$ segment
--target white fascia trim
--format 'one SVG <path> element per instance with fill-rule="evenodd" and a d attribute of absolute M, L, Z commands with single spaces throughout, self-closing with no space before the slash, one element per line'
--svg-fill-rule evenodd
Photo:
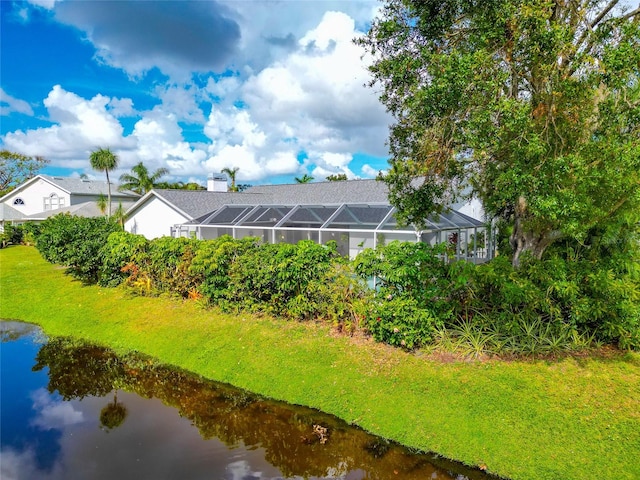
<path fill-rule="evenodd" d="M 48 179 L 40 175 L 36 175 L 36 176 L 30 179 L 18 186 L 17 187 L 0 198 L 0 202 L 4 202 L 5 199 L 13 195 L 17 192 L 19 192 L 23 190 L 39 179 L 45 180 L 49 183 L 51 183 Z"/>
<path fill-rule="evenodd" d="M 187 219 L 187 223 L 195 220 L 195 217 L 188 214 L 169 201 L 154 190 L 148 192 L 133 205 L 130 209 L 125 212 L 125 216 L 128 220 L 136 211 L 146 204 L 149 197 L 153 196 L 162 202 Z"/>

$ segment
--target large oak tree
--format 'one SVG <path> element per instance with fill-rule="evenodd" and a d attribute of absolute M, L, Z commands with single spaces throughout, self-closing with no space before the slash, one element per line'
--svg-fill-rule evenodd
<path fill-rule="evenodd" d="M 612 237 L 617 231 L 637 225 L 640 220 L 640 9 L 630 10 L 617 0 L 388 0 L 361 43 L 374 56 L 372 86 L 381 86 L 381 99 L 396 120 L 390 131 L 391 166 L 385 178 L 390 187 L 391 198 L 405 221 L 419 224 L 430 213 L 443 208 L 457 195 L 473 193 L 481 199 L 489 216 L 507 221 L 515 266 L 526 251 L 539 259 L 551 243 L 562 238 L 581 241 L 595 229 Z"/>

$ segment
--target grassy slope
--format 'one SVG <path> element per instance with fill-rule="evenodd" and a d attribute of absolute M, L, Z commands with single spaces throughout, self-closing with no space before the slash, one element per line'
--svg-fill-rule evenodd
<path fill-rule="evenodd" d="M 123 290 L 84 286 L 42 260 L 35 248 L 13 247 L 0 251 L 0 318 L 22 320 L 40 324 L 51 335 L 73 335 L 113 347 L 118 351 L 137 350 L 205 376 L 287 402 L 311 406 L 336 415 L 377 434 L 417 448 L 433 451 L 471 465 L 486 464 L 490 472 L 516 479 L 637 479 L 640 475 L 640 354 L 629 354 L 613 359 L 565 359 L 560 361 L 439 363 L 374 344 L 331 336 L 326 328 L 245 316 L 231 316 L 201 309 L 192 303 L 163 298 L 130 297 Z"/>

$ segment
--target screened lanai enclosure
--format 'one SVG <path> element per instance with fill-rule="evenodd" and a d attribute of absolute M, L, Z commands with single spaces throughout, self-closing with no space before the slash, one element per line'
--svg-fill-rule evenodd
<path fill-rule="evenodd" d="M 213 239 L 226 235 L 239 239 L 246 237 L 257 237 L 266 243 L 296 243 L 301 240 L 311 240 L 321 244 L 335 241 L 341 254 L 353 258 L 365 248 L 372 248 L 394 240 L 414 242 L 420 241 L 433 245 L 445 242 L 449 243 L 452 258 L 469 260 L 478 263 L 486 261 L 493 257 L 494 243 L 487 225 L 462 213 L 453 210 L 428 218 L 424 229 L 399 225 L 394 214 L 396 208 L 388 204 L 370 204 L 347 203 L 332 205 L 226 205 L 192 223 L 173 226 L 172 235 L 205 239 Z"/>

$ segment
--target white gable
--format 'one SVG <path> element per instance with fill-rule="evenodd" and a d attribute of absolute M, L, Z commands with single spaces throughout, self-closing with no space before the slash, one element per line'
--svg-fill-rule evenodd
<path fill-rule="evenodd" d="M 180 224 L 191 220 L 182 214 L 162 200 L 155 196 L 150 196 L 144 204 L 137 207 L 134 214 L 129 217 L 125 223 L 125 230 L 131 233 L 144 235 L 147 239 L 157 238 L 163 236 L 171 236 L 170 228 L 174 225 Z"/>
<path fill-rule="evenodd" d="M 47 210 L 65 207 L 71 204 L 70 194 L 61 188 L 40 177 L 36 177 L 31 183 L 25 184 L 24 188 L 20 188 L 13 191 L 6 195 L 3 199 L 3 203 L 17 210 L 25 215 L 30 215 Z"/>

